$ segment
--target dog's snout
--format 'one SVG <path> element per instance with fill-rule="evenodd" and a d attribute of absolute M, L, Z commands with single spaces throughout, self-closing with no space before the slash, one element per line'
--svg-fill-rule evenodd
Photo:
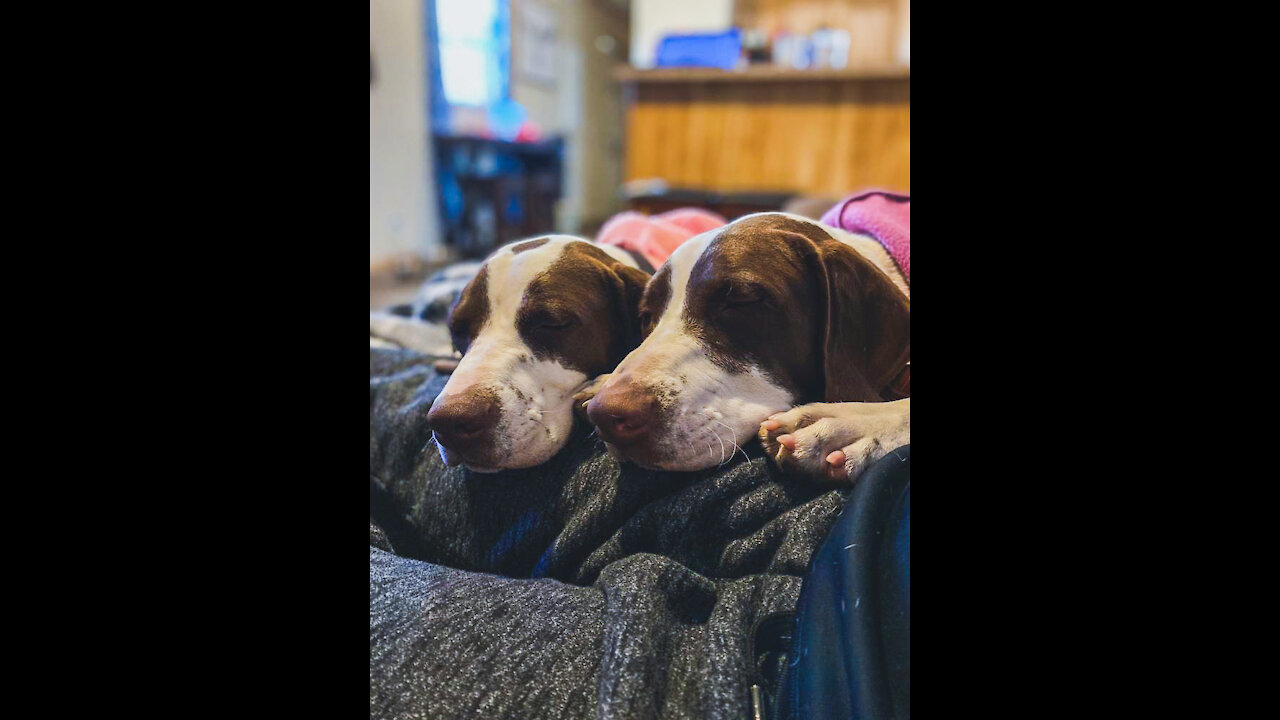
<path fill-rule="evenodd" d="M 441 444 L 450 450 L 465 454 L 476 446 L 498 422 L 501 410 L 500 402 L 494 393 L 481 389 L 475 389 L 449 398 L 434 405 L 428 413 L 428 424 Z"/>
<path fill-rule="evenodd" d="M 649 430 L 654 418 L 658 400 L 653 394 L 626 378 L 620 378 L 615 382 L 608 383 L 588 404 L 587 413 L 591 421 L 598 429 L 601 437 L 608 442 L 624 445 L 635 441 Z"/>

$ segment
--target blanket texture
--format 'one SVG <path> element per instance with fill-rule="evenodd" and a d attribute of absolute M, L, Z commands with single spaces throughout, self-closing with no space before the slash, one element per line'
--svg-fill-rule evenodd
<path fill-rule="evenodd" d="M 873 190 L 851 196 L 832 207 L 820 218 L 822 223 L 851 232 L 868 235 L 874 238 L 887 250 L 906 280 L 910 285 L 910 196 Z"/>
<path fill-rule="evenodd" d="M 770 688 L 785 662 L 785 655 L 758 652 L 752 637 L 757 622 L 793 613 L 808 564 L 840 513 L 849 491 L 782 474 L 764 458 L 755 442 L 719 468 L 689 473 L 650 472 L 612 459 L 586 427 L 578 427 L 564 450 L 540 467 L 485 475 L 442 464 L 426 423 L 427 410 L 447 379 L 431 370 L 431 358 L 408 351 L 370 348 L 370 712 L 372 718 L 748 718 L 752 682 Z"/>

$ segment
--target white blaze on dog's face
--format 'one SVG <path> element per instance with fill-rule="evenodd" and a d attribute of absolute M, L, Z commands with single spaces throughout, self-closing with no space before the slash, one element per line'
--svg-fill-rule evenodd
<path fill-rule="evenodd" d="M 669 470 L 696 470 L 723 462 L 754 436 L 766 417 L 807 401 L 878 401 L 889 371 L 909 350 L 909 300 L 883 272 L 817 223 L 790 215 L 766 213 L 749 216 L 691 239 L 677 249 L 648 284 L 640 308 L 644 342 L 623 360 L 589 405 L 588 414 L 616 453 L 645 467 Z"/>
<path fill-rule="evenodd" d="M 427 416 L 446 464 L 464 464 L 480 473 L 539 465 L 562 448 L 572 431 L 572 396 L 585 382 L 611 370 L 639 340 L 636 306 L 648 277 L 625 252 L 566 236 L 552 236 L 509 245 L 494 253 L 463 292 L 449 316 L 450 331 L 462 358 Z"/>

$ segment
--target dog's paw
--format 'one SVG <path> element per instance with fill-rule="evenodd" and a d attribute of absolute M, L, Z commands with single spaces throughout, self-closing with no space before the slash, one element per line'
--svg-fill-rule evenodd
<path fill-rule="evenodd" d="M 890 403 L 817 403 L 801 406 L 772 416 L 760 424 L 759 438 L 768 455 L 783 469 L 839 482 L 855 482 L 864 470 L 891 450 L 910 442 L 910 408 L 909 399 Z"/>
<path fill-rule="evenodd" d="M 611 377 L 611 373 L 601 375 L 583 384 L 575 393 L 573 397 L 573 409 L 575 414 L 584 421 L 590 424 L 586 409 L 588 404 Z"/>

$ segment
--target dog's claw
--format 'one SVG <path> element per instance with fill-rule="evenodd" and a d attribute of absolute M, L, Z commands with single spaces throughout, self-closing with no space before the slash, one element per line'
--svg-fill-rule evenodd
<path fill-rule="evenodd" d="M 589 417 L 587 415 L 587 407 L 590 401 L 599 391 L 612 375 L 610 374 L 603 374 L 583 384 L 573 397 L 574 403 L 574 413 L 584 421 L 590 423 Z"/>

